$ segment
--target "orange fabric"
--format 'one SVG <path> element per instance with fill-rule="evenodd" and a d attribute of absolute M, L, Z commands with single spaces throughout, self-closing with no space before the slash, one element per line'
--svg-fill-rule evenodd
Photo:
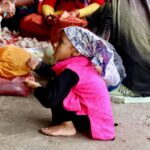
<path fill-rule="evenodd" d="M 24 49 L 13 46 L 7 46 L 5 47 L 1 47 L 0 50 L 0 77 L 6 77 L 6 78 L 19 76 L 28 74 L 31 70 L 26 64 L 27 61 L 30 57 L 31 59 L 31 54 L 24 50 Z"/>
<path fill-rule="evenodd" d="M 42 39 L 48 39 L 49 37 L 49 30 L 50 30 L 46 23 L 44 21 L 42 16 L 34 13 L 31 14 L 23 18 L 20 23 L 20 27 L 22 31 L 22 32 L 24 35 L 34 37 L 35 35 L 38 39 L 38 37 Z"/>

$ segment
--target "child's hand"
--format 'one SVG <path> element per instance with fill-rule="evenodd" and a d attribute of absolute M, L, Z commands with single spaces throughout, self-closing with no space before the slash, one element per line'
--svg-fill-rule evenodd
<path fill-rule="evenodd" d="M 14 4 L 9 1 L 5 1 L 1 3 L 1 13 L 2 13 L 4 18 L 6 19 L 10 18 L 15 15 L 15 13 L 16 9 Z"/>
<path fill-rule="evenodd" d="M 69 14 L 70 16 L 79 18 L 80 14 L 78 10 L 72 10 L 74 11 L 70 11 Z"/>
<path fill-rule="evenodd" d="M 31 58 L 27 61 L 27 65 L 33 70 L 37 68 L 36 67 L 40 64 L 40 61 L 36 58 L 33 57 Z"/>
<path fill-rule="evenodd" d="M 36 83 L 33 77 L 30 77 L 26 78 L 27 79 L 23 82 L 29 87 L 34 88 L 41 87 L 41 84 L 37 82 Z"/>
<path fill-rule="evenodd" d="M 97 65 L 93 67 L 95 67 L 95 68 L 99 75 L 100 73 L 100 76 L 102 72 L 102 68 L 99 66 Z"/>
<path fill-rule="evenodd" d="M 16 11 L 15 5 L 12 3 L 8 2 L 9 4 L 9 9 L 5 18 L 10 18 L 14 16 Z"/>
<path fill-rule="evenodd" d="M 52 14 L 54 15 L 50 15 L 46 17 L 46 20 L 47 24 L 51 25 L 55 20 L 58 16 L 59 15 Z"/>

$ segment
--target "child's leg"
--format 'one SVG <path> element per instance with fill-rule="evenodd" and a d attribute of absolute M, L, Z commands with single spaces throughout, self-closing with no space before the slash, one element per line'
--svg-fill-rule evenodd
<path fill-rule="evenodd" d="M 55 124 L 60 124 L 65 121 L 70 119 L 71 117 L 71 121 L 72 119 L 74 125 L 77 130 L 82 131 L 88 130 L 90 127 L 90 123 L 89 119 L 87 115 L 76 115 L 75 112 L 71 112 L 64 110 L 63 106 L 59 104 L 59 105 L 56 106 L 51 109 L 52 113 L 52 120 L 54 123 Z"/>
<path fill-rule="evenodd" d="M 45 128 L 41 128 L 41 132 L 47 135 L 54 136 L 71 136 L 76 134 L 76 130 L 72 121 L 66 121 L 60 124 L 61 125 L 52 126 Z"/>
<path fill-rule="evenodd" d="M 52 108 L 52 119 L 54 122 L 55 123 L 60 125 L 51 126 L 46 128 L 42 128 L 41 131 L 43 133 L 47 135 L 56 136 L 71 136 L 76 134 L 76 129 L 72 121 L 73 117 L 74 119 L 75 113 L 73 112 L 69 112 L 65 110 L 64 109 L 62 105 L 62 103 L 58 103 L 60 104 L 54 105 L 56 106 Z"/>
<path fill-rule="evenodd" d="M 76 112 L 70 112 L 65 110 L 63 107 L 62 103 L 58 103 L 60 104 L 55 105 L 55 107 L 51 108 L 52 112 L 52 119 L 55 124 L 57 124 L 57 125 L 41 129 L 41 132 L 47 135 L 56 136 L 71 136 L 76 134 L 76 129 L 80 131 L 85 131 L 90 128 L 90 122 L 88 116 L 79 116 L 74 113 Z"/>
<path fill-rule="evenodd" d="M 35 82 L 33 77 L 29 77 L 23 82 L 26 83 L 27 86 L 30 87 L 35 88 L 43 86 L 40 84 L 41 83 Z"/>

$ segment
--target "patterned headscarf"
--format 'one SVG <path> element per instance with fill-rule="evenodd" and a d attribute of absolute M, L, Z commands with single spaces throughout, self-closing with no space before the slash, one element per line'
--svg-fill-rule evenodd
<path fill-rule="evenodd" d="M 109 46 L 108 42 L 99 37 L 90 31 L 86 29 L 79 27 L 75 26 L 71 26 L 63 29 L 66 35 L 73 45 L 77 50 L 79 52 L 83 55 L 91 59 L 91 62 L 95 65 L 101 66 L 102 68 L 102 75 L 104 78 L 108 86 L 113 86 L 117 85 L 120 81 L 120 76 L 114 63 L 114 53 L 109 47 Z"/>

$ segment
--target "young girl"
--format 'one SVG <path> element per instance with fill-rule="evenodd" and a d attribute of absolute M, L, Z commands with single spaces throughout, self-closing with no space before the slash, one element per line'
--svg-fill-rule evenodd
<path fill-rule="evenodd" d="M 115 138 L 114 124 L 111 107 L 109 94 L 105 83 L 102 78 L 97 72 L 94 66 L 91 62 L 87 57 L 88 55 L 92 54 L 93 49 L 95 49 L 93 42 L 94 39 L 91 41 L 88 33 L 91 31 L 78 27 L 66 27 L 60 34 L 60 38 L 59 42 L 54 44 L 55 51 L 54 56 L 57 62 L 53 67 L 51 67 L 43 62 L 39 62 L 38 60 L 33 58 L 28 61 L 28 65 L 33 69 L 40 75 L 42 75 L 45 77 L 51 77 L 48 83 L 44 86 L 37 82 L 33 81 L 30 78 L 26 80 L 27 85 L 35 88 L 34 93 L 35 97 L 39 100 L 41 104 L 47 108 L 52 108 L 52 120 L 59 125 L 42 128 L 41 130 L 44 134 L 54 136 L 71 136 L 76 134 L 76 123 L 80 124 L 84 126 L 79 120 L 84 120 L 89 121 L 91 134 L 93 139 L 106 140 L 111 140 Z M 101 46 L 100 45 L 96 48 L 100 50 Z"/>

